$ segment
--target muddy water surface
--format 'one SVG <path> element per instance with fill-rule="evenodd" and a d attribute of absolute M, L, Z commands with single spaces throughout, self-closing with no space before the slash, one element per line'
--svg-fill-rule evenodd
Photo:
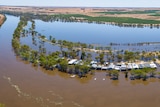
<path fill-rule="evenodd" d="M 106 77 L 104 72 L 99 71 L 95 73 L 96 74 L 83 79 L 75 78 L 70 78 L 70 75 L 66 74 L 56 71 L 47 71 L 41 68 L 35 68 L 30 64 L 26 62 L 22 61 L 16 56 L 12 50 L 11 44 L 12 34 L 17 25 L 19 20 L 15 17 L 9 16 L 4 24 L 0 29 L 0 102 L 5 104 L 8 107 L 152 107 L 154 104 L 154 107 L 159 107 L 160 103 L 160 79 L 152 79 L 145 81 L 137 80 L 133 81 L 124 78 L 124 74 L 121 72 L 119 81 L 113 81 Z"/>

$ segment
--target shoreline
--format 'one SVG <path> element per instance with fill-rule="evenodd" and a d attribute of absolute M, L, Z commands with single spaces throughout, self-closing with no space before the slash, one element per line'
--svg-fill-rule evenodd
<path fill-rule="evenodd" d="M 5 15 L 0 14 L 0 26 L 4 23 L 6 19 Z"/>

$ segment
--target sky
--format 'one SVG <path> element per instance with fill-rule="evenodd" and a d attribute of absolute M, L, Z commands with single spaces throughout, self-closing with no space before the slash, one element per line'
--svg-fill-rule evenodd
<path fill-rule="evenodd" d="M 160 7 L 160 0 L 0 0 L 0 5 L 12 5 L 16 6 L 14 5 L 23 6 L 53 6 L 60 7 L 58 6 L 63 7 Z"/>

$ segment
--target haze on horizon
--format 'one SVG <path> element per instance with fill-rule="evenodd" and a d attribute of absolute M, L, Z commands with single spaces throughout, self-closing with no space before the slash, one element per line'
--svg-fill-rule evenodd
<path fill-rule="evenodd" d="M 45 0 L 41 1 L 37 0 L 1 0 L 1 4 L 0 5 L 4 5 L 17 6 L 45 6 L 62 7 L 160 7 L 160 0 L 52 0 L 54 1 L 50 0 Z"/>

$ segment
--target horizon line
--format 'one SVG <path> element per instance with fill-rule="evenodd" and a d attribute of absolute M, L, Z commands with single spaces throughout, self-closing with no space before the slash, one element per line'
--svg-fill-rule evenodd
<path fill-rule="evenodd" d="M 95 7 L 97 6 L 38 6 L 32 5 L 34 6 L 28 5 L 0 5 L 1 6 L 7 6 L 20 7 L 53 7 L 66 8 L 160 8 L 160 7 L 140 7 L 142 6 L 136 7 L 126 7 L 128 6 L 121 7 L 117 7 L 119 6 L 115 7 L 117 6 L 113 7 L 115 6 L 108 7 L 110 6 L 106 7 L 102 6 L 103 7 L 99 6 Z"/>

